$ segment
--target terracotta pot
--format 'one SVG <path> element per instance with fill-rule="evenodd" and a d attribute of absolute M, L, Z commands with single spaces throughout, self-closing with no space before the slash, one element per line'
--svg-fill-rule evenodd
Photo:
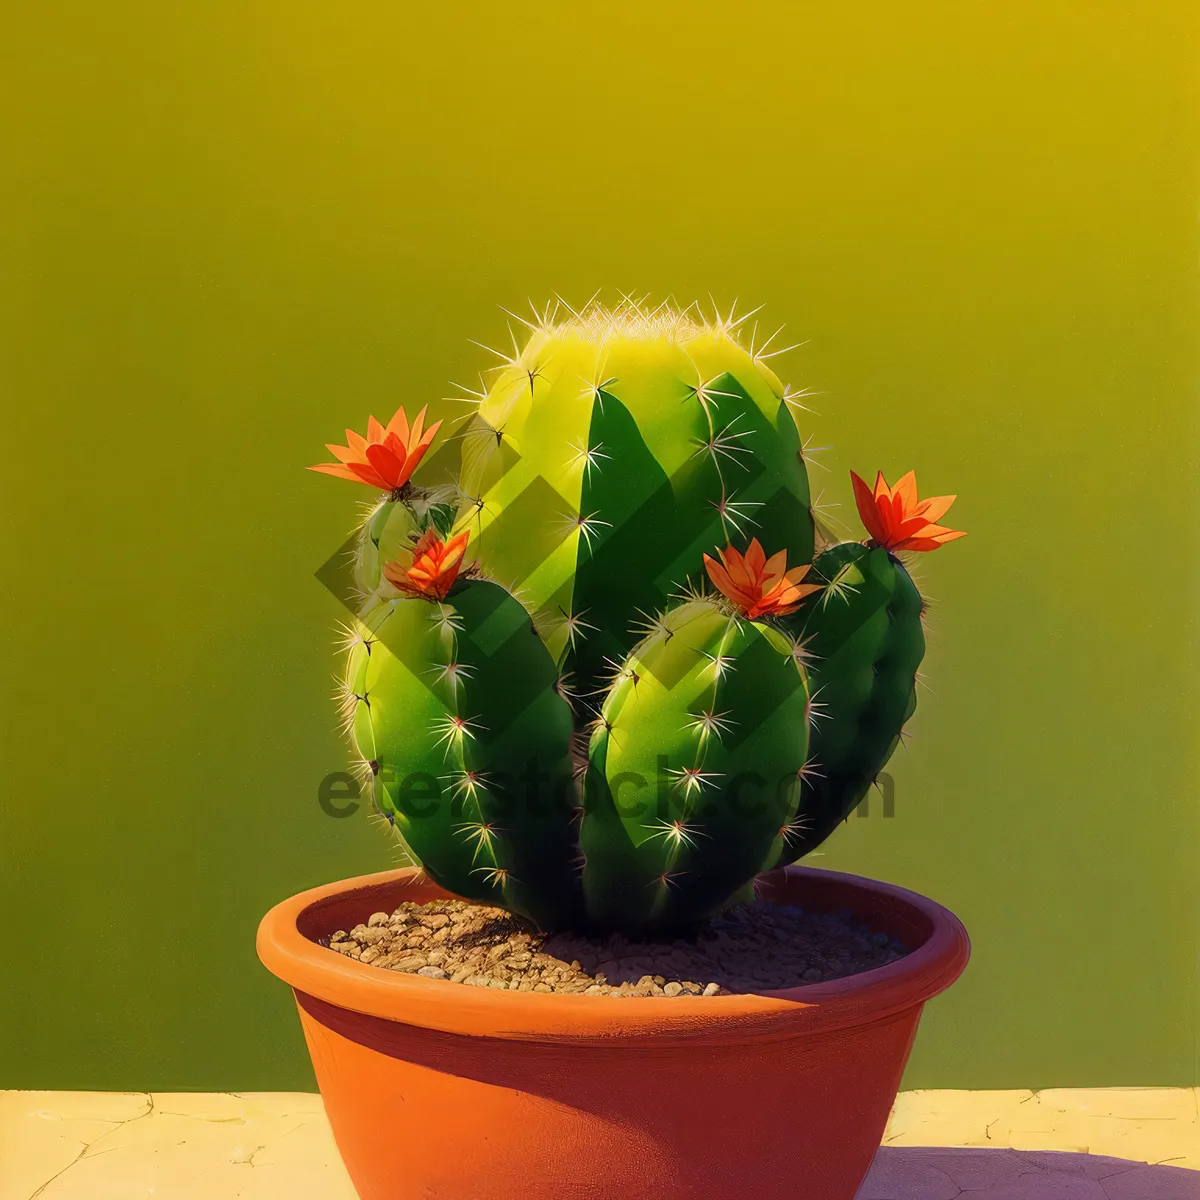
<path fill-rule="evenodd" d="M 844 979 L 774 992 L 724 997 L 628 998 L 505 992 L 400 974 L 357 963 L 310 940 L 411 900 L 426 901 L 445 894 L 407 869 L 350 880 L 304 892 L 271 909 L 259 927 L 257 948 L 264 965 L 294 988 L 307 1043 L 334 1136 L 361 1200 L 569 1200 L 587 1197 L 722 1200 L 753 1196 L 762 1200 L 852 1200 L 880 1142 L 925 1001 L 953 983 L 968 961 L 969 943 L 961 923 L 946 909 L 910 891 L 845 874 L 790 866 L 768 897 L 817 911 L 850 911 L 872 927 L 896 936 L 914 952 L 891 965 Z"/>

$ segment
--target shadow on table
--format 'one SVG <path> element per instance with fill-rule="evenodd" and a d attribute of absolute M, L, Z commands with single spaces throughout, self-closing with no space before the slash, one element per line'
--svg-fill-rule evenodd
<path fill-rule="evenodd" d="M 882 1147 L 877 1156 L 856 1200 L 981 1200 L 1200 1200 L 1200 1171 L 1079 1153 L 977 1148 Z"/>

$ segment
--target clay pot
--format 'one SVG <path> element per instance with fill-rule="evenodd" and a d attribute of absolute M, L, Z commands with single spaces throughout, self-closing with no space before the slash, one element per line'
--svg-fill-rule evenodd
<path fill-rule="evenodd" d="M 970 955 L 966 932 L 952 913 L 913 892 L 845 874 L 791 866 L 769 889 L 768 899 L 826 912 L 851 911 L 865 923 L 900 939 L 913 952 L 891 965 L 839 980 L 768 993 L 716 997 L 638 998 L 505 992 L 396 973 L 355 962 L 310 940 L 410 901 L 424 902 L 446 895 L 408 869 L 349 880 L 304 892 L 274 907 L 261 922 L 256 947 L 265 966 L 294 988 L 307 1043 L 334 1137 L 361 1200 L 560 1200 L 611 1196 L 664 1199 L 852 1200 L 880 1142 L 926 1000 L 952 984 Z"/>

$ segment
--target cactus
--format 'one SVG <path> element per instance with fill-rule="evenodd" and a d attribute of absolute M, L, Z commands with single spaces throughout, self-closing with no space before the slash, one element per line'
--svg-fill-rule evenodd
<path fill-rule="evenodd" d="M 504 907 L 544 925 L 571 919 L 577 893 L 574 867 L 575 779 L 570 753 L 572 713 L 557 689 L 558 671 L 523 608 L 503 587 L 481 579 L 456 580 L 465 535 L 451 563 L 433 564 L 434 585 L 402 586 L 407 593 L 381 603 L 365 616 L 348 658 L 344 713 L 372 781 L 374 804 L 435 881 L 456 894 Z M 443 544 L 429 533 L 411 568 L 393 574 L 399 585 L 409 585 L 426 550 Z M 537 795 L 523 795 L 531 773 L 538 777 Z"/>
<path fill-rule="evenodd" d="M 384 564 L 400 559 L 415 540 L 432 525 L 442 535 L 450 533 L 456 510 L 443 489 L 427 489 L 408 484 L 405 488 L 386 494 L 369 512 L 360 529 L 355 554 L 354 579 L 363 611 L 373 608 L 380 598 Z"/>
<path fill-rule="evenodd" d="M 744 619 L 711 600 L 686 602 L 662 615 L 655 628 L 626 659 L 610 687 L 590 745 L 589 791 L 581 833 L 584 862 L 582 885 L 588 920 L 601 927 L 637 932 L 686 924 L 720 909 L 754 877 L 780 859 L 795 826 L 808 747 L 809 691 L 790 638 L 766 623 Z"/>
<path fill-rule="evenodd" d="M 767 365 L 770 353 L 753 355 L 738 343 L 734 321 L 705 326 L 664 308 L 654 313 L 590 311 L 578 319 L 536 330 L 520 354 L 506 360 L 465 431 L 461 483 L 465 518 L 477 537 L 480 562 L 486 573 L 520 589 L 552 651 L 585 694 L 599 689 L 610 661 L 620 661 L 637 641 L 635 615 L 656 613 L 698 568 L 702 553 L 755 533 L 767 545 L 787 551 L 790 561 L 809 562 L 813 552 L 813 522 L 799 436 L 790 411 L 793 399 Z"/>
<path fill-rule="evenodd" d="M 962 534 L 936 524 L 954 497 L 919 499 L 911 472 L 890 489 L 880 474 L 873 488 L 852 477 L 868 540 L 814 549 L 814 522 L 792 394 L 765 364 L 770 355 L 742 347 L 734 319 L 706 323 L 666 306 L 650 313 L 630 304 L 539 321 L 526 346 L 505 361 L 462 429 L 456 512 L 441 491 L 410 480 L 438 428 L 397 416 L 331 449 L 340 462 L 315 468 L 383 490 L 361 533 L 356 576 L 365 600 L 352 636 L 344 690 L 345 714 L 379 813 L 433 879 L 453 893 L 506 908 L 547 929 L 617 930 L 639 935 L 683 930 L 746 895 L 757 876 L 812 851 L 856 805 L 888 757 L 915 704 L 914 679 L 923 651 L 922 600 L 898 555 L 935 548 Z"/>
<path fill-rule="evenodd" d="M 807 822 L 773 865 L 787 865 L 816 847 L 857 807 L 898 744 L 903 726 L 916 709 L 915 679 L 924 651 L 921 597 L 902 563 L 886 549 L 853 542 L 833 546 L 814 559 L 813 576 L 825 585 L 820 593 L 809 598 L 787 624 L 804 649 L 809 683 L 817 705 L 812 741 L 812 758 L 818 765 L 804 782 L 803 811 Z"/>

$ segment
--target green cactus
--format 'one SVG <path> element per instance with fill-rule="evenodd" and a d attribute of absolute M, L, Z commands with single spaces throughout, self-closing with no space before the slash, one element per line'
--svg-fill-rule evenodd
<path fill-rule="evenodd" d="M 490 576 L 520 589 L 549 647 L 585 695 L 600 688 L 609 663 L 621 660 L 637 640 L 636 616 L 661 610 L 680 585 L 698 573 L 702 553 L 753 533 L 774 549 L 786 549 L 790 562 L 809 562 L 813 549 L 813 522 L 799 436 L 790 409 L 790 396 L 767 364 L 738 344 L 730 324 L 701 325 L 676 312 L 612 315 L 598 311 L 534 333 L 522 351 L 501 369 L 463 437 L 463 527 L 471 527 L 480 564 Z"/>
<path fill-rule="evenodd" d="M 685 925 L 720 909 L 752 879 L 779 859 L 794 836 L 808 749 L 809 693 L 793 642 L 771 625 L 742 619 L 711 600 L 687 602 L 665 613 L 624 662 L 608 692 L 590 744 L 589 786 L 581 833 L 584 862 L 582 883 L 588 920 L 596 926 L 642 932 Z"/>
<path fill-rule="evenodd" d="M 354 581 L 362 603 L 362 611 L 369 611 L 379 600 L 384 565 L 402 558 L 422 532 L 431 525 L 442 535 L 449 533 L 454 521 L 456 507 L 444 489 L 426 489 L 409 484 L 399 491 L 385 494 L 369 513 L 359 530 L 354 563 Z"/>
<path fill-rule="evenodd" d="M 572 710 L 558 692 L 558 671 L 521 605 L 498 584 L 464 578 L 443 598 L 401 597 L 378 605 L 364 620 L 349 655 L 345 692 L 346 714 L 359 753 L 372 777 L 375 805 L 434 881 L 457 894 L 507 908 L 541 924 L 570 923 L 577 902 L 575 777 L 570 753 Z"/>
<path fill-rule="evenodd" d="M 911 473 L 893 487 L 853 482 L 870 539 L 824 548 L 813 561 L 814 526 L 801 441 L 791 411 L 795 400 L 756 352 L 740 345 L 737 321 L 706 323 L 666 307 L 650 313 L 628 305 L 539 322 L 527 345 L 506 361 L 462 429 L 456 514 L 442 491 L 408 482 L 435 433 L 398 415 L 333 449 L 339 461 L 315 469 L 387 488 L 362 529 L 356 572 L 366 602 L 352 639 L 345 688 L 346 717 L 380 813 L 434 880 L 450 891 L 522 914 L 542 927 L 653 933 L 683 930 L 747 894 L 757 876 L 813 850 L 856 805 L 886 760 L 915 704 L 914 678 L 923 650 L 920 596 L 895 552 L 931 549 L 961 534 L 935 524 L 954 497 L 919 500 Z"/>
<path fill-rule="evenodd" d="M 803 783 L 803 825 L 774 865 L 789 864 L 818 846 L 858 805 L 897 746 L 903 726 L 916 709 L 915 679 L 925 650 L 921 596 L 903 564 L 886 549 L 852 542 L 837 545 L 816 556 L 810 577 L 824 584 L 823 590 L 805 599 L 797 613 L 783 619 L 803 647 L 816 715 L 812 736 L 813 768 Z"/>

